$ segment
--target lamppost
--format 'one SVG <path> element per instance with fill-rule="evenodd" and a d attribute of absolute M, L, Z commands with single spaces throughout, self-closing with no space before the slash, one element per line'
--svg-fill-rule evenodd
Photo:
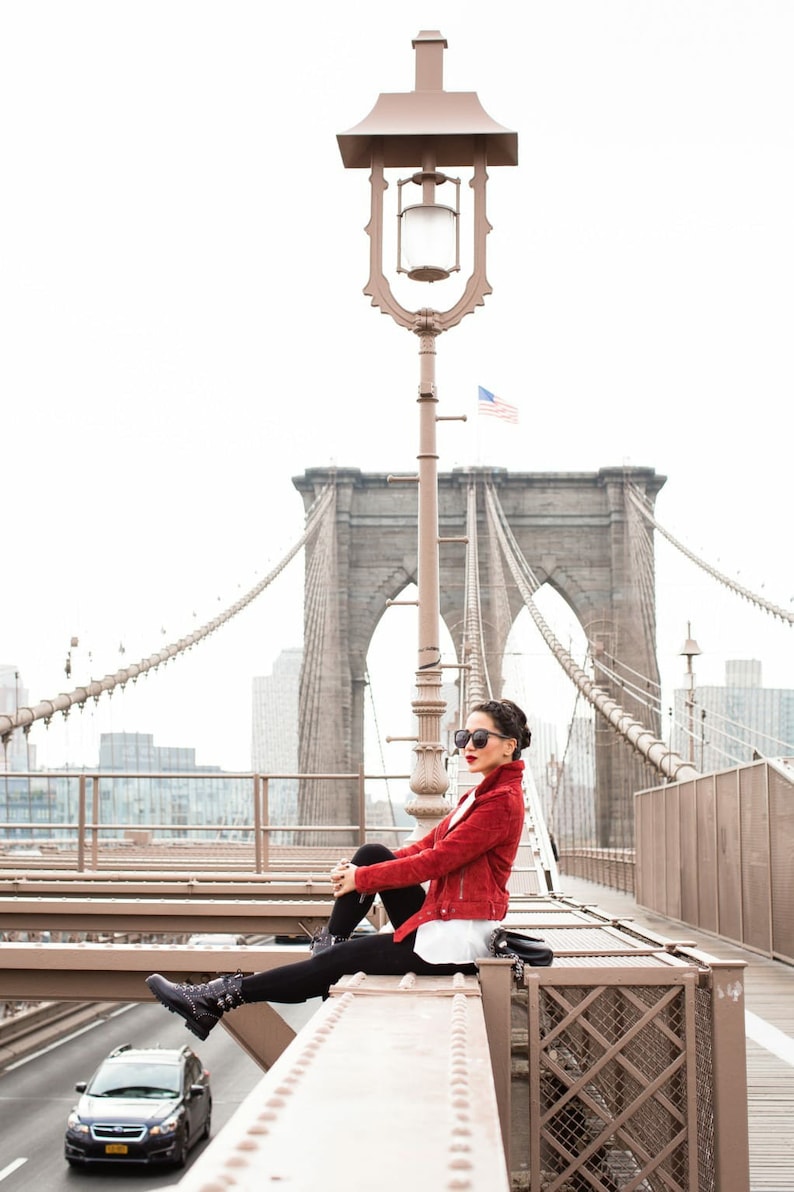
<path fill-rule="evenodd" d="M 370 276 L 364 290 L 376 307 L 419 337 L 419 375 L 418 534 L 418 653 L 414 709 L 419 727 L 410 786 L 416 797 L 407 809 L 421 822 L 436 823 L 446 812 L 447 775 L 442 761 L 441 720 L 446 706 L 441 696 L 439 562 L 435 358 L 437 337 L 474 311 L 491 291 L 486 274 L 486 240 L 490 227 L 485 213 L 486 166 L 517 165 L 517 135 L 489 118 L 475 92 L 446 92 L 443 88 L 443 53 L 447 43 L 438 31 L 422 31 L 412 43 L 416 51 L 415 90 L 403 93 L 382 93 L 366 119 L 337 138 L 344 166 L 370 169 L 371 211 L 366 231 L 370 239 Z M 384 271 L 384 198 L 387 169 L 412 169 L 410 176 L 397 181 L 397 272 L 420 284 L 441 281 L 460 271 L 459 197 L 460 180 L 444 174 L 440 167 L 472 167 L 472 270 L 458 300 L 444 313 L 426 306 L 411 312 L 396 299 Z M 413 185 L 418 188 L 417 203 L 404 200 Z M 441 192 L 450 196 L 446 203 L 436 201 Z"/>
<path fill-rule="evenodd" d="M 687 639 L 679 653 L 687 659 L 687 669 L 684 676 L 686 687 L 685 701 L 687 712 L 687 731 L 689 744 L 688 755 L 689 762 L 694 765 L 694 752 L 695 748 L 694 737 L 695 677 L 692 666 L 693 657 L 700 655 L 701 651 L 697 643 L 691 636 L 691 623 L 687 623 Z"/>

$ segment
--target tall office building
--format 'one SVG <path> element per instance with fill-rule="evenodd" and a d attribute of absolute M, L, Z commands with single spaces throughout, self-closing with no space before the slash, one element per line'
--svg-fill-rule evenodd
<path fill-rule="evenodd" d="M 725 685 L 695 687 L 691 706 L 687 701 L 688 692 L 683 689 L 674 691 L 674 721 L 673 748 L 699 770 L 705 773 L 726 769 L 752 760 L 754 753 L 767 758 L 794 756 L 794 690 L 762 687 L 762 663 L 757 660 L 734 660 L 726 662 Z"/>
<path fill-rule="evenodd" d="M 156 746 L 152 734 L 117 732 L 100 734 L 99 771 L 119 775 L 99 781 L 103 820 L 133 828 L 138 825 L 155 824 L 163 826 L 157 834 L 195 837 L 208 843 L 213 835 L 200 831 L 202 824 L 221 831 L 224 837 L 234 837 L 243 823 L 251 823 L 253 819 L 251 782 L 223 776 L 219 766 L 197 766 L 194 747 Z"/>
<path fill-rule="evenodd" d="M 255 774 L 298 773 L 298 708 L 300 677 L 303 654 L 302 648 L 291 648 L 281 652 L 275 660 L 270 675 L 254 678 L 252 682 L 252 727 L 251 764 Z M 298 780 L 277 778 L 268 782 L 268 809 L 270 821 L 275 824 L 296 823 L 297 814 Z"/>
<path fill-rule="evenodd" d="M 0 714 L 13 716 L 19 708 L 29 706 L 29 696 L 27 688 L 22 683 L 20 672 L 14 665 L 0 664 Z M 16 729 L 11 735 L 4 749 L 4 756 L 0 754 L 0 767 L 10 773 L 36 769 L 36 747 L 30 741 L 29 737 L 20 729 Z"/>
<path fill-rule="evenodd" d="M 29 735 L 17 728 L 0 746 L 0 822 L 29 824 L 50 822 L 54 815 L 54 802 L 41 779 L 26 777 L 13 777 L 36 769 L 36 748 Z M 14 665 L 0 664 L 0 714 L 13 716 L 19 707 L 29 706 L 29 693 L 22 683 L 20 672 Z M 21 837 L 28 835 L 27 828 L 5 829 L 5 834 Z"/>

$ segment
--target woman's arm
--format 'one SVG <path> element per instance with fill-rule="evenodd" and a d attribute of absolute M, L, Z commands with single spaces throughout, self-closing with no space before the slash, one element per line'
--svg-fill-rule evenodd
<path fill-rule="evenodd" d="M 355 873 L 358 867 L 349 861 L 340 862 L 331 872 L 333 894 L 336 899 L 346 893 L 356 892 Z M 444 820 L 441 825 L 439 825 L 419 841 L 410 844 L 394 852 L 395 859 L 417 855 L 426 850 L 434 847 L 439 828 L 443 826 Z M 391 860 L 384 864 L 392 864 Z"/>
<path fill-rule="evenodd" d="M 432 847 L 417 853 L 372 865 L 358 867 L 353 875 L 356 889 L 362 893 L 375 893 L 383 889 L 392 889 L 419 883 L 443 876 L 460 868 L 520 832 L 523 815 L 523 802 L 520 796 L 512 799 L 507 792 L 500 792 L 493 798 L 484 799 L 480 805 L 476 803 L 466 817 Z"/>

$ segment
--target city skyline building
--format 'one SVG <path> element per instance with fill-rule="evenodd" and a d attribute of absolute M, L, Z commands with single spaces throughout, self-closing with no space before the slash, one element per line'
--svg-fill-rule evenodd
<path fill-rule="evenodd" d="M 301 647 L 283 649 L 274 662 L 271 674 L 252 679 L 252 715 L 251 764 L 253 772 L 265 775 L 298 773 L 299 692 L 303 654 Z M 371 776 L 366 788 L 367 822 L 372 829 L 371 836 L 377 837 L 379 828 L 398 827 L 410 829 L 415 821 L 404 809 L 413 796 L 406 784 L 396 785 L 390 781 L 379 781 L 376 777 L 384 764 L 382 742 L 376 739 L 380 729 L 373 715 L 367 740 L 368 756 L 365 760 L 365 770 Z M 270 778 L 268 782 L 268 812 L 272 824 L 296 823 L 298 814 L 298 779 Z M 452 738 L 459 725 L 459 688 L 456 680 L 442 685 L 442 697 L 447 705 L 442 724 L 442 734 L 451 758 L 455 751 Z M 472 784 L 468 774 L 459 775 L 456 761 L 450 768 L 451 786 L 447 797 L 455 801 L 461 792 L 456 788 L 459 780 L 468 789 Z M 295 843 L 292 833 L 275 833 L 272 840 L 277 843 Z M 397 843 L 397 837 L 388 835 L 385 842 Z"/>
<path fill-rule="evenodd" d="M 219 766 L 196 764 L 194 747 L 155 745 L 153 733 L 114 732 L 101 734 L 96 770 L 103 775 L 98 784 L 99 798 L 98 817 L 104 831 L 122 843 L 146 843 L 155 836 L 197 840 L 204 844 L 217 838 L 236 839 L 246 836 L 253 819 L 251 781 L 227 775 Z M 55 839 L 73 837 L 78 820 L 80 780 L 91 771 L 77 769 L 72 773 L 41 771 L 29 782 L 30 790 L 15 790 L 6 819 L 21 818 L 21 813 L 36 828 L 48 826 L 47 834 Z M 86 786 L 89 805 L 91 785 Z"/>
<path fill-rule="evenodd" d="M 98 767 L 103 774 L 114 773 L 120 777 L 103 777 L 99 784 L 102 822 L 115 824 L 123 834 L 136 838 L 142 835 L 190 836 L 207 843 L 213 835 L 201 829 L 205 826 L 232 839 L 253 821 L 251 783 L 224 775 L 220 767 L 212 765 L 197 765 L 195 747 L 155 745 L 153 733 L 114 732 L 101 734 Z"/>
<path fill-rule="evenodd" d="M 684 757 L 688 757 L 701 772 L 719 771 L 752 761 L 755 756 L 770 758 L 794 755 L 794 689 L 763 687 L 762 663 L 756 659 L 726 660 L 724 685 L 693 685 L 692 697 L 686 688 L 674 690 L 673 738 L 672 747 Z"/>
<path fill-rule="evenodd" d="M 27 706 L 29 702 L 29 693 L 22 680 L 20 670 L 14 664 L 0 664 L 0 715 L 13 715 L 21 707 Z M 36 747 L 23 730 L 16 729 L 4 743 L 2 764 L 8 772 L 22 772 L 36 769 Z"/>
<path fill-rule="evenodd" d="M 299 691 L 303 652 L 302 646 L 284 649 L 274 661 L 271 674 L 252 678 L 251 767 L 255 774 L 294 774 L 298 772 L 299 726 Z M 273 778 L 268 781 L 267 795 L 269 820 L 276 824 L 295 823 L 297 818 L 298 780 L 291 778 Z M 275 838 L 284 843 L 292 842 L 292 834 L 279 834 Z"/>

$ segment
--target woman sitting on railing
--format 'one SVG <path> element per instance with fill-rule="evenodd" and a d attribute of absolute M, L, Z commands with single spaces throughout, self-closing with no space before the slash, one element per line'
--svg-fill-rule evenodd
<path fill-rule="evenodd" d="M 524 712 L 510 700 L 490 701 L 476 705 L 454 740 L 471 774 L 481 775 L 481 782 L 467 793 L 441 823 L 421 840 L 393 851 L 378 843 L 363 844 L 350 860 L 340 860 L 331 873 L 335 903 L 327 926 L 314 940 L 310 959 L 250 975 L 224 975 L 201 985 L 174 984 L 158 973 L 146 979 L 151 992 L 171 1011 L 180 1015 L 194 1034 L 204 1040 L 225 1012 L 247 1002 L 299 1003 L 314 997 L 327 997 L 330 987 L 345 975 L 360 972 L 377 975 L 476 973 L 475 960 L 488 954 L 488 940 L 508 909 L 507 884 L 522 833 L 524 818 L 521 751 L 529 746 L 531 737 Z M 394 931 L 349 938 L 379 893 Z"/>

